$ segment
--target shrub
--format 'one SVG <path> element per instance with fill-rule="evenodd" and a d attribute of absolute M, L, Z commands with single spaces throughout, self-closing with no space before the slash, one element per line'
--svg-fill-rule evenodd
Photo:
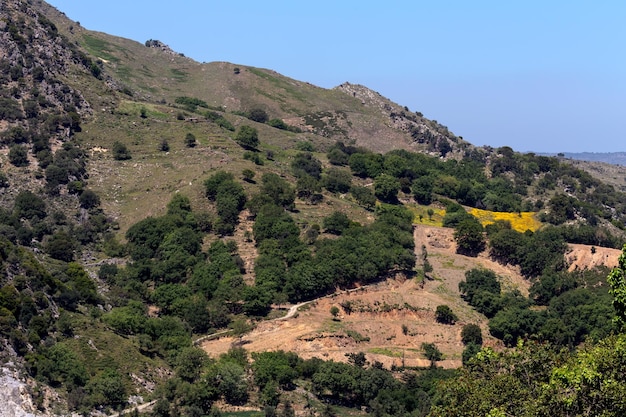
<path fill-rule="evenodd" d="M 9 180 L 7 176 L 4 172 L 0 172 L 0 188 L 8 188 L 10 184 L 9 185 Z"/>
<path fill-rule="evenodd" d="M 24 167 L 29 165 L 27 150 L 25 146 L 19 145 L 14 145 L 9 148 L 8 158 L 10 163 L 17 167 Z"/>
<path fill-rule="evenodd" d="M 269 117 L 266 111 L 262 109 L 258 108 L 253 108 L 248 114 L 248 119 L 260 123 L 265 123 L 268 121 Z"/>
<path fill-rule="evenodd" d="M 296 149 L 300 151 L 307 152 L 313 152 L 315 151 L 315 147 L 312 142 L 306 141 L 301 141 L 296 144 Z"/>
<path fill-rule="evenodd" d="M 79 198 L 80 205 L 82 208 L 89 209 L 97 207 L 100 205 L 100 199 L 98 195 L 93 191 L 88 189 L 83 191 Z"/>
<path fill-rule="evenodd" d="M 187 133 L 186 137 L 185 138 L 185 145 L 190 148 L 191 148 L 195 147 L 197 143 L 196 141 L 196 137 L 191 133 Z"/>
<path fill-rule="evenodd" d="M 243 179 L 247 182 L 254 182 L 255 171 L 248 169 L 244 169 L 242 172 Z"/>
<path fill-rule="evenodd" d="M 42 219 L 46 216 L 46 207 L 44 202 L 40 197 L 29 191 L 21 191 L 16 197 L 14 203 L 14 210 L 16 215 L 20 218 L 26 218 L 31 220 L 35 218 Z"/>
<path fill-rule="evenodd" d="M 426 358 L 431 361 L 431 367 L 434 367 L 435 362 L 439 361 L 444 358 L 442 352 L 438 349 L 434 343 L 422 343 L 421 347 L 423 351 Z"/>
<path fill-rule="evenodd" d="M 300 178 L 306 175 L 308 175 L 318 180 L 320 179 L 322 170 L 322 165 L 320 161 L 316 158 L 309 152 L 299 152 L 295 157 L 291 164 L 292 169 L 296 177 Z"/>
<path fill-rule="evenodd" d="M 464 345 L 474 344 L 480 346 L 483 342 L 482 336 L 482 332 L 479 326 L 475 324 L 468 324 L 463 327 L 461 334 L 462 341 Z"/>
<path fill-rule="evenodd" d="M 247 149 L 256 149 L 259 143 L 258 133 L 256 129 L 246 125 L 242 125 L 239 129 L 235 137 L 235 141 L 241 146 Z"/>
<path fill-rule="evenodd" d="M 323 219 L 323 226 L 326 232 L 338 235 L 342 234 L 350 225 L 350 220 L 346 214 L 338 211 L 335 211 L 329 216 Z"/>
<path fill-rule="evenodd" d="M 350 190 L 352 177 L 348 171 L 333 167 L 328 169 L 323 179 L 323 184 L 326 189 L 330 192 L 335 193 L 345 193 Z"/>
<path fill-rule="evenodd" d="M 57 232 L 49 240 L 46 245 L 46 251 L 52 258 L 63 261 L 68 262 L 72 261 L 74 258 L 74 251 L 75 245 L 69 234 L 65 232 Z"/>
<path fill-rule="evenodd" d="M 274 119 L 269 120 L 267 124 L 272 127 L 283 130 L 288 130 L 289 126 L 281 119 L 276 118 Z"/>
<path fill-rule="evenodd" d="M 449 306 L 445 305 L 439 305 L 436 309 L 436 321 L 443 324 L 453 324 L 459 319 L 452 311 Z"/>
<path fill-rule="evenodd" d="M 356 199 L 357 203 L 365 207 L 366 208 L 370 209 L 374 207 L 376 202 L 376 198 L 373 193 L 369 188 L 365 187 L 354 186 L 350 188 L 350 192 L 355 199 Z"/>
<path fill-rule="evenodd" d="M 122 143 L 118 141 L 117 141 L 113 144 L 112 153 L 113 151 L 113 156 L 115 160 L 126 160 L 131 159 L 131 155 L 130 152 L 126 146 Z"/>
<path fill-rule="evenodd" d="M 397 179 L 387 174 L 382 174 L 375 178 L 374 185 L 375 193 L 376 197 L 385 202 L 395 202 L 397 199 L 397 194 L 400 188 L 400 184 Z"/>

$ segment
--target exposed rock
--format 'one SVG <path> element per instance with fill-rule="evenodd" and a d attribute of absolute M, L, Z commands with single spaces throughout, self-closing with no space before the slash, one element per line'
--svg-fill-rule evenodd
<path fill-rule="evenodd" d="M 23 382 L 19 380 L 16 373 L 7 368 L 0 368 L 0 415 L 3 417 L 34 417 L 43 416 L 43 414 L 37 413 L 31 396 L 28 391 L 28 386 Z"/>
<path fill-rule="evenodd" d="M 145 46 L 150 48 L 157 49 L 161 50 L 163 52 L 171 55 L 180 56 L 185 56 L 182 54 L 177 52 L 172 49 L 167 45 L 161 41 L 157 40 L 150 39 L 145 42 Z"/>

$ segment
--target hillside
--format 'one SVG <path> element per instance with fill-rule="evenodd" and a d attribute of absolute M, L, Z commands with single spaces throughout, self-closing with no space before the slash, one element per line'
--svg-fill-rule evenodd
<path fill-rule="evenodd" d="M 197 63 L 153 39 L 143 43 L 85 29 L 42 1 L 5 0 L 0 5 L 0 307 L 1 398 L 10 398 L 12 413 L 21 406 L 34 415 L 102 414 L 150 402 L 155 415 L 210 415 L 239 407 L 267 415 L 314 413 L 328 415 L 427 415 L 434 400 L 441 400 L 439 382 L 453 377 L 484 346 L 506 353 L 521 339 L 573 349 L 585 341 L 599 341 L 616 331 L 606 275 L 615 266 L 626 235 L 626 196 L 621 171 L 502 148 L 476 147 L 434 122 L 363 86 L 347 82 L 328 90 L 264 69 L 222 62 Z M 301 305 L 296 315 L 280 320 L 286 306 Z"/>

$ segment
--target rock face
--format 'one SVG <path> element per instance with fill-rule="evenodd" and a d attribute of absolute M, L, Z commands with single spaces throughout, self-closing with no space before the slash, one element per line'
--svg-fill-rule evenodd
<path fill-rule="evenodd" d="M 15 373 L 6 368 L 0 368 L 0 416 L 5 417 L 39 417 L 43 415 L 36 413 L 36 408 L 28 391 L 28 386 L 17 378 Z"/>
<path fill-rule="evenodd" d="M 158 49 L 170 55 L 183 56 L 181 53 L 178 53 L 172 49 L 167 45 L 161 41 L 157 40 L 150 39 L 145 42 L 145 46 L 151 48 Z"/>
<path fill-rule="evenodd" d="M 432 155 L 440 155 L 445 157 L 448 153 L 467 146 L 463 140 L 452 133 L 444 126 L 435 121 L 424 118 L 421 113 L 412 113 L 407 108 L 403 108 L 376 92 L 364 86 L 346 82 L 334 88 L 343 92 L 361 101 L 362 105 L 377 109 L 387 125 L 399 131 L 409 133 L 414 144 L 423 148 Z"/>

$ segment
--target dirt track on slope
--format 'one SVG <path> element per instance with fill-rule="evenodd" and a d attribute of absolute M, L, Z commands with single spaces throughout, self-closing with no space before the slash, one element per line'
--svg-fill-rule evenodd
<path fill-rule="evenodd" d="M 466 270 L 477 267 L 491 268 L 498 275 L 504 290 L 517 289 L 527 295 L 530 283 L 522 277 L 517 267 L 506 266 L 493 261 L 484 253 L 475 258 L 457 254 L 452 229 L 417 225 L 414 232 L 416 253 L 419 267 L 423 244 L 433 267 L 430 279 L 422 282 L 399 275 L 373 286 L 320 299 L 293 310 L 292 317 L 279 320 L 259 322 L 254 330 L 242 337 L 226 337 L 201 343 L 202 348 L 211 356 L 217 356 L 237 344 L 252 352 L 282 349 L 295 352 L 303 358 L 317 357 L 339 361 L 347 361 L 346 353 L 364 352 L 370 362 L 379 360 L 386 368 L 394 365 L 425 366 L 429 364 L 421 352 L 421 343 L 435 343 L 446 357 L 437 365 L 449 368 L 460 366 L 463 347 L 460 335 L 463 324 L 474 323 L 482 327 L 486 345 L 501 346 L 500 342 L 488 336 L 487 319 L 476 312 L 459 298 L 458 283 L 464 279 Z M 598 247 L 592 255 L 590 246 L 572 244 L 567 258 L 572 260 L 572 268 L 580 268 L 604 264 L 610 266 L 616 264 L 620 251 Z M 435 307 L 443 304 L 450 306 L 460 320 L 452 326 L 435 322 Z M 331 306 L 340 307 L 339 320 L 334 320 L 330 313 Z M 348 301 L 354 306 L 352 313 L 348 314 L 339 305 Z"/>

